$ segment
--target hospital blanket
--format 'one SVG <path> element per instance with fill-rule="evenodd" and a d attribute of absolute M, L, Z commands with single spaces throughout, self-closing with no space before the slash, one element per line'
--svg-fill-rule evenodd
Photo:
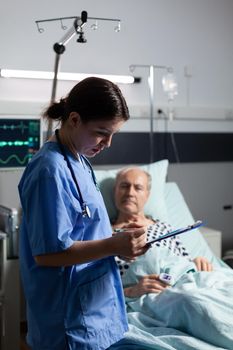
<path fill-rule="evenodd" d="M 224 349 L 233 350 L 233 272 L 230 268 L 216 266 L 213 272 L 198 272 L 193 262 L 185 258 L 172 255 L 167 249 L 153 247 L 144 255 L 131 264 L 127 272 L 123 277 L 123 285 L 128 286 L 136 283 L 142 275 L 164 272 L 171 274 L 175 283 L 160 294 L 152 293 L 136 298 L 126 298 L 126 305 L 128 314 L 129 330 L 122 341 L 114 345 L 111 349 L 128 349 L 145 350 L 149 349 L 168 350 L 205 350 Z"/>

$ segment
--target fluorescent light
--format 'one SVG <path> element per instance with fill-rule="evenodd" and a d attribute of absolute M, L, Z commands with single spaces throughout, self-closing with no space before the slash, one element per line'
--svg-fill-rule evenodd
<path fill-rule="evenodd" d="M 50 72 L 39 71 L 35 71 L 17 70 L 1 69 L 0 73 L 1 77 L 8 78 L 13 78 L 40 79 L 53 79 L 54 75 L 54 73 Z"/>
<path fill-rule="evenodd" d="M 105 75 L 95 74 L 69 73 L 59 72 L 57 76 L 58 81 L 59 80 L 72 81 L 80 81 L 88 77 L 92 76 L 107 79 L 115 83 L 124 84 L 132 84 L 139 81 L 139 79 L 134 77 L 130 75 Z M 0 69 L 0 76 L 6 78 L 15 78 L 38 79 L 45 79 L 52 80 L 54 77 L 54 72 L 40 71 L 17 70 L 4 69 Z"/>

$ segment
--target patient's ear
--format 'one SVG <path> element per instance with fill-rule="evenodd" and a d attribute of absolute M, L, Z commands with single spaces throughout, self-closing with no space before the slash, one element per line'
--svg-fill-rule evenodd
<path fill-rule="evenodd" d="M 150 196 L 150 192 L 152 191 L 148 190 L 147 193 L 147 197 L 146 195 L 147 200 L 148 200 Z"/>
<path fill-rule="evenodd" d="M 147 193 L 145 193 L 144 200 L 144 208 L 147 203 L 150 196 L 150 191 L 147 191 Z"/>

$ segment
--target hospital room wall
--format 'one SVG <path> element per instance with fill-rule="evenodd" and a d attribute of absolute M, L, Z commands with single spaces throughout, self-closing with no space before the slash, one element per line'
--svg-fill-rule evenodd
<path fill-rule="evenodd" d="M 68 5 L 62 0 L 50 0 L 48 4 L 23 0 L 19 2 L 12 0 L 3 0 L 0 5 L 0 35 L 1 45 L 0 68 L 52 71 L 54 67 L 55 54 L 52 48 L 54 43 L 65 35 L 60 22 L 50 22 L 41 24 L 44 32 L 38 33 L 35 20 L 74 15 L 79 15 L 83 9 L 91 16 L 122 19 L 121 29 L 119 33 L 114 32 L 114 24 L 99 22 L 99 30 L 90 30 L 91 22 L 84 27 L 87 42 L 83 44 L 77 43 L 74 38 L 69 42 L 61 59 L 60 70 L 66 72 L 128 74 L 130 64 L 148 64 L 173 66 L 179 86 L 179 93 L 174 102 L 174 106 L 177 110 L 177 116 L 192 116 L 198 112 L 200 116 L 217 117 L 233 119 L 232 104 L 232 87 L 233 75 L 232 64 L 233 48 L 232 39 L 233 23 L 232 19 L 233 5 L 232 0 L 206 0 L 202 1 L 184 0 L 126 0 L 122 1 L 108 0 L 78 0 L 70 0 Z M 51 82 L 0 79 L 0 103 L 10 102 L 15 103 L 14 109 L 20 108 L 20 103 L 28 102 L 40 108 L 49 100 L 51 93 Z M 142 78 L 141 83 L 133 86 L 122 87 L 133 114 L 139 117 L 148 116 L 148 87 L 147 82 L 148 70 L 137 68 L 133 74 Z M 164 70 L 155 69 L 155 105 L 167 107 L 167 100 L 160 83 Z M 57 97 L 65 94 L 74 83 L 58 83 Z M 62 21 L 69 28 L 73 24 L 69 21 Z"/>
<path fill-rule="evenodd" d="M 69 43 L 61 61 L 61 71 L 124 74 L 129 74 L 129 65 L 135 63 L 141 64 L 172 65 L 175 71 L 180 92 L 172 104 L 175 118 L 166 125 L 155 120 L 155 131 L 180 133 L 195 132 L 219 133 L 228 135 L 233 133 L 233 72 L 232 68 L 233 48 L 232 34 L 233 30 L 233 0 L 206 0 L 202 1 L 184 0 L 147 0 L 143 1 L 127 0 L 121 1 L 91 0 L 69 1 L 69 5 L 61 0 L 50 0 L 46 5 L 25 0 L 18 2 L 10 0 L 0 2 L 0 35 L 1 45 L 0 68 L 40 70 L 53 70 L 54 59 L 53 44 L 65 34 L 58 22 L 43 24 L 44 33 L 38 33 L 35 24 L 35 20 L 62 16 L 79 15 L 82 10 L 86 10 L 90 16 L 114 18 L 119 18 L 123 21 L 121 33 L 115 33 L 110 23 L 99 23 L 99 30 L 93 31 L 87 25 L 85 32 L 87 43 L 81 45 L 74 40 Z M 232 210 L 222 210 L 225 204 L 232 204 L 233 198 L 232 174 L 233 161 L 190 163 L 171 164 L 169 168 L 169 181 L 177 181 L 195 217 L 207 217 L 208 225 L 223 230 L 223 242 L 228 242 L 233 248 L 232 223 Z M 10 114 L 23 115 L 39 115 L 50 99 L 52 82 L 0 78 L 0 113 L 4 115 Z M 121 87 L 129 105 L 132 118 L 123 131 L 134 133 L 140 131 L 149 132 L 149 96 L 147 80 L 148 70 L 138 69 L 133 73 L 142 78 L 141 83 Z M 6 205 L 18 207 L 17 184 L 22 171 L 0 171 L 0 203 Z M 155 110 L 162 108 L 166 113 L 169 106 L 160 82 L 163 72 L 158 69 L 155 73 L 155 95 L 154 102 Z M 58 82 L 57 97 L 64 96 L 74 84 L 73 82 Z M 64 22 L 68 27 L 72 23 Z"/>

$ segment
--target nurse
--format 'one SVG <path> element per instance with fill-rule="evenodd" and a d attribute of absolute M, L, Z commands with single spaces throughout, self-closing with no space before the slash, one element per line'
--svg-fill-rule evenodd
<path fill-rule="evenodd" d="M 35 155 L 26 168 L 19 184 L 19 191 L 23 213 L 20 236 L 20 265 L 22 281 L 27 305 L 27 315 L 28 327 L 27 342 L 32 350 L 104 350 L 122 338 L 127 329 L 127 323 L 121 282 L 114 258 L 116 254 L 130 259 L 143 254 L 147 249 L 145 245 L 146 239 L 144 229 L 134 225 L 126 231 L 113 236 L 105 206 L 96 182 L 94 173 L 86 157 L 93 157 L 104 149 L 110 146 L 112 137 L 122 126 L 129 117 L 128 108 L 119 88 L 111 82 L 103 79 L 91 77 L 79 82 L 70 92 L 67 97 L 48 107 L 43 116 L 58 122 L 60 127 Z"/>

